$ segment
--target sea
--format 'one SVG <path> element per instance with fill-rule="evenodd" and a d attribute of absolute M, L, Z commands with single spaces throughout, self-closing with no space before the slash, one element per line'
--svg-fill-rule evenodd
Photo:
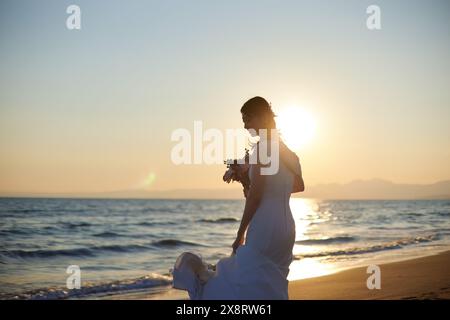
<path fill-rule="evenodd" d="M 245 204 L 243 200 L 100 199 L 22 198 L 0 198 L 0 299 L 103 299 L 119 294 L 141 292 L 151 297 L 172 290 L 171 269 L 181 252 L 189 251 L 200 255 L 206 263 L 215 264 L 218 260 L 231 254 L 231 245 L 235 238 Z M 293 251 L 294 256 L 288 279 L 293 280 L 321 276 L 354 267 L 402 260 L 429 255 L 448 250 L 450 246 L 450 200 L 334 200 L 291 198 L 290 205 L 296 225 L 296 241 Z M 73 288 L 73 270 L 78 270 L 80 288 Z"/>

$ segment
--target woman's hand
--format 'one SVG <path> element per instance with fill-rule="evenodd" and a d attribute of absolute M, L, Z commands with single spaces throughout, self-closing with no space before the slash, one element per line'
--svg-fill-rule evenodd
<path fill-rule="evenodd" d="M 223 181 L 228 182 L 226 183 L 230 183 L 234 178 L 235 174 L 234 170 L 230 168 L 231 169 L 229 169 L 224 173 L 223 177 Z"/>
<path fill-rule="evenodd" d="M 239 234 L 238 234 L 236 238 L 236 239 L 232 245 L 233 251 L 232 255 L 233 254 L 235 254 L 237 249 L 238 249 L 238 247 L 244 244 L 244 236 Z"/>

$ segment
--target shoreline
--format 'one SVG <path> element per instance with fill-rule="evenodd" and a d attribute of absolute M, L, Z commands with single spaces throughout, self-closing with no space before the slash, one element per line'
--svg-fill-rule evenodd
<path fill-rule="evenodd" d="M 381 289 L 368 290 L 366 283 L 371 274 L 367 274 L 367 265 L 347 269 L 326 275 L 298 280 L 289 281 L 289 300 L 352 300 L 409 299 L 450 299 L 450 273 L 447 268 L 450 263 L 450 249 L 439 253 L 397 261 L 377 264 L 380 268 L 381 274 Z M 86 299 L 127 300 L 131 299 L 144 300 L 188 300 L 188 294 L 184 291 L 171 288 L 167 290 L 148 292 L 148 290 L 127 292 L 103 296 L 95 296 Z"/>

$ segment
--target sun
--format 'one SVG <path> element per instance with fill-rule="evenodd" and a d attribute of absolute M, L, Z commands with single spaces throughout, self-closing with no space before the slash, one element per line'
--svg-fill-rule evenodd
<path fill-rule="evenodd" d="M 316 129 L 316 122 L 313 116 L 308 111 L 303 108 L 294 106 L 290 106 L 282 109 L 277 113 L 276 122 L 282 138 L 288 147 L 296 151 L 303 149 L 314 137 Z"/>

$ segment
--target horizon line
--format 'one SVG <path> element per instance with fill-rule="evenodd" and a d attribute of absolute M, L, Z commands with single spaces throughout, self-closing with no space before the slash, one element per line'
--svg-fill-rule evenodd
<path fill-rule="evenodd" d="M 232 190 L 236 191 L 238 188 L 198 188 L 190 189 L 186 188 L 174 189 L 165 189 L 147 190 L 144 188 L 132 188 L 128 189 L 120 189 L 105 191 L 78 191 L 56 192 L 46 192 L 24 191 L 0 191 L 0 197 L 6 197 L 2 194 L 18 194 L 16 195 L 25 194 L 50 195 L 60 195 L 83 194 L 101 194 L 108 193 L 131 192 L 149 192 L 147 193 L 156 192 L 162 192 L 197 191 L 228 191 Z M 419 186 L 427 186 L 445 182 L 450 182 L 450 178 L 436 181 L 431 183 L 408 183 L 396 182 L 389 180 L 381 178 L 370 178 L 368 179 L 355 179 L 348 182 L 341 182 L 319 183 L 309 186 L 309 188 L 314 187 L 326 185 L 343 185 L 350 184 L 356 182 L 365 182 L 378 181 L 385 182 L 396 185 Z"/>

